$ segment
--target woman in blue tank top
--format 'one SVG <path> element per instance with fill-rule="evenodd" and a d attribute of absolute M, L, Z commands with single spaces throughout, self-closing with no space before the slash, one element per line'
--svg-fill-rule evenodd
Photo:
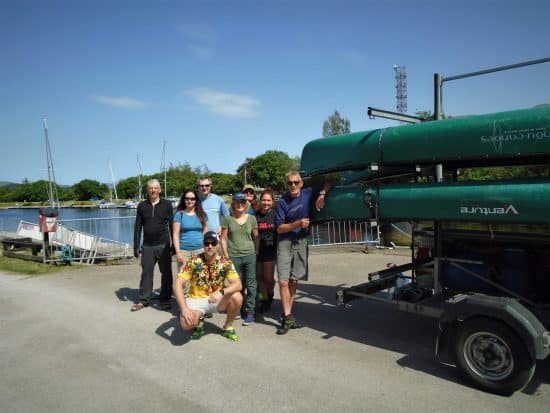
<path fill-rule="evenodd" d="M 189 189 L 184 191 L 177 207 L 177 211 L 174 216 L 173 229 L 173 242 L 176 254 L 178 273 L 183 265 L 190 257 L 203 251 L 203 235 L 207 230 L 207 216 L 202 207 L 201 202 L 196 191 Z"/>

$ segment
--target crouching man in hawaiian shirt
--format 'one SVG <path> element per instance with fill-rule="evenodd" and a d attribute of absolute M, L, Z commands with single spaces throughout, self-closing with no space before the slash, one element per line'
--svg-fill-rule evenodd
<path fill-rule="evenodd" d="M 185 330 L 193 329 L 192 338 L 199 339 L 204 333 L 204 326 L 203 321 L 205 313 L 223 312 L 227 314 L 222 335 L 234 342 L 239 338 L 232 324 L 240 310 L 243 298 L 240 292 L 242 288 L 239 276 L 230 260 L 222 257 L 218 254 L 218 236 L 214 231 L 209 231 L 203 236 L 204 252 L 193 256 L 185 263 L 174 282 L 173 293 L 181 310 L 180 319 L 180 325 Z M 184 296 L 184 286 L 189 282 L 189 298 Z"/>

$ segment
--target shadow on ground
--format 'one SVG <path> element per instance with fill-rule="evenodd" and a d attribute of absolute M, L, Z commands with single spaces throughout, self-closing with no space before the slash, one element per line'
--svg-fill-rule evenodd
<path fill-rule="evenodd" d="M 404 354 L 397 362 L 400 366 L 420 371 L 454 383 L 471 387 L 454 366 L 440 363 L 435 355 L 435 344 L 438 331 L 438 320 L 400 311 L 390 304 L 366 300 L 355 300 L 350 302 L 351 306 L 343 309 L 336 307 L 336 291 L 341 287 L 304 283 L 300 285 L 295 304 L 295 314 L 304 325 L 323 333 L 322 339 L 330 340 L 333 336 Z M 550 358 L 538 362 L 534 377 L 522 392 L 531 395 L 538 393 L 541 384 L 550 384 Z"/>

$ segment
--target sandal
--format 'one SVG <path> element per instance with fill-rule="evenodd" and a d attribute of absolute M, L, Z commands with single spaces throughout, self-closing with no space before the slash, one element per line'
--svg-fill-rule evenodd
<path fill-rule="evenodd" d="M 149 305 L 143 302 L 139 302 L 137 303 L 136 303 L 132 306 L 130 311 L 133 312 L 138 311 L 148 306 Z"/>
<path fill-rule="evenodd" d="M 234 327 L 229 327 L 228 329 L 224 329 L 222 335 L 232 341 L 236 341 L 238 340 L 238 336 L 236 332 Z"/>

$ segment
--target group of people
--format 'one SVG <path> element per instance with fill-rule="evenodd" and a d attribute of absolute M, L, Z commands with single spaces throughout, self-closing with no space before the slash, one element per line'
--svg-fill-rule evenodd
<path fill-rule="evenodd" d="M 180 325 L 185 330 L 192 330 L 192 338 L 200 338 L 204 333 L 204 318 L 215 312 L 227 313 L 222 335 L 233 341 L 239 339 L 232 323 L 242 317 L 244 327 L 254 323 L 256 314 L 269 311 L 274 297 L 276 266 L 283 313 L 276 333 L 281 335 L 301 326 L 292 312 L 299 279 L 307 278 L 307 237 L 309 233 L 309 210 L 313 203 L 317 209 L 323 208 L 328 185 L 315 195 L 311 188 L 304 188 L 300 173 L 292 171 L 286 175 L 288 191 L 276 202 L 274 192 L 269 188 L 262 191 L 258 201 L 253 187 L 246 184 L 242 191 L 234 194 L 229 209 L 221 197 L 212 193 L 212 180 L 206 176 L 198 179 L 198 190 L 188 189 L 183 192 L 175 213 L 170 202 L 160 197 L 161 191 L 160 183 L 154 179 L 148 182 L 148 199 L 138 204 L 134 233 L 134 254 L 141 262 L 142 270 L 138 301 L 132 306 L 131 311 L 138 311 L 150 305 L 152 295 L 154 266 L 158 263 L 161 275 L 160 309 L 170 310 L 172 292 L 180 309 Z M 172 273 L 172 252 L 176 254 L 177 274 L 174 281 Z"/>

